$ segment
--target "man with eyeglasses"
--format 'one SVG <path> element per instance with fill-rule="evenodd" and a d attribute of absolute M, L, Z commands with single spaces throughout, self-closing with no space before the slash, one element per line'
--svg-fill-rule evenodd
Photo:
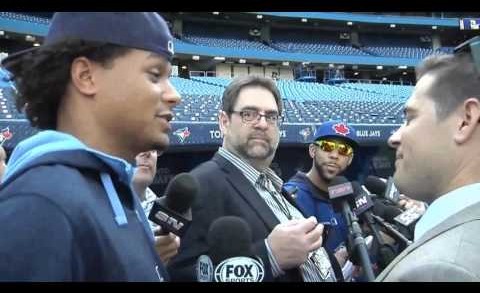
<path fill-rule="evenodd" d="M 260 257 L 265 269 L 265 281 L 314 282 L 333 282 L 342 277 L 341 270 L 333 255 L 329 255 L 322 246 L 323 225 L 318 223 L 314 217 L 305 218 L 291 196 L 282 192 L 282 180 L 269 168 L 279 143 L 282 108 L 281 96 L 275 84 L 271 79 L 255 76 L 247 76 L 234 79 L 224 91 L 219 119 L 219 124 L 223 137 L 223 144 L 211 160 L 195 168 L 190 174 L 196 177 L 202 188 L 196 202 L 192 208 L 192 224 L 182 239 L 178 255 L 171 260 L 169 271 L 173 280 L 182 281 L 196 280 L 195 267 L 199 256 L 210 253 L 206 238 L 211 223 L 220 216 L 241 216 L 249 225 L 252 231 L 254 253 Z"/>
<path fill-rule="evenodd" d="M 312 159 L 312 165 L 309 171 L 306 173 L 299 171 L 283 186 L 288 190 L 295 191 L 296 202 L 306 216 L 314 216 L 321 223 L 325 223 L 325 229 L 328 229 L 328 238 L 326 239 L 325 248 L 334 254 L 337 260 L 342 267 L 351 266 L 348 262 L 348 254 L 345 246 L 348 235 L 348 228 L 344 218 L 340 212 L 336 213 L 329 199 L 328 192 L 328 187 L 332 179 L 343 173 L 352 162 L 354 154 L 354 149 L 358 147 L 356 132 L 354 128 L 343 122 L 337 121 L 330 121 L 321 124 L 316 130 L 314 139 L 309 146 L 309 154 Z M 345 274 L 345 280 L 350 279 Z"/>

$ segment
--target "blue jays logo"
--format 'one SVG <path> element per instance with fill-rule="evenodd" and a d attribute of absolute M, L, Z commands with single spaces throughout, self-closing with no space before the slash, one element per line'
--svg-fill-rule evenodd
<path fill-rule="evenodd" d="M 181 143 L 184 143 L 186 139 L 190 136 L 191 133 L 188 127 L 184 127 L 184 128 L 179 129 L 172 133 L 178 137 Z"/>
<path fill-rule="evenodd" d="M 299 133 L 303 138 L 304 141 L 308 141 L 311 135 L 315 135 L 316 130 L 314 125 L 309 126 L 311 127 L 304 128 L 299 131 Z"/>
<path fill-rule="evenodd" d="M 12 138 L 13 134 L 12 131 L 11 133 L 8 126 L 0 131 L 0 146 L 4 144 L 4 142 Z"/>
<path fill-rule="evenodd" d="M 334 125 L 333 124 L 332 129 L 336 132 L 334 133 L 339 134 L 345 136 L 346 136 L 350 133 L 350 129 L 343 123 L 338 123 Z"/>

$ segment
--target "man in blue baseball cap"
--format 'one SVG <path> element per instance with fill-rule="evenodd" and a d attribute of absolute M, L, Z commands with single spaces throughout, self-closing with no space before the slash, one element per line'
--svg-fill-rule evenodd
<path fill-rule="evenodd" d="M 14 54 L 3 60 L 2 65 L 10 72 L 18 90 L 16 101 L 18 109 L 24 111 L 32 126 L 44 130 L 18 144 L 12 154 L 0 190 L 0 258 L 0 280 L 15 281 L 160 281 L 169 278 L 155 249 L 153 235 L 139 201 L 131 187 L 136 154 L 151 150 L 165 151 L 169 144 L 170 122 L 173 116 L 172 108 L 180 102 L 180 97 L 169 80 L 173 50 L 173 39 L 163 18 L 156 13 L 126 12 L 63 12 L 54 14 L 43 46 Z"/>
<path fill-rule="evenodd" d="M 348 256 L 346 249 L 346 245 L 348 234 L 348 229 L 342 214 L 334 211 L 328 195 L 328 187 L 332 179 L 344 172 L 351 163 L 353 159 L 355 151 L 358 147 L 356 132 L 354 128 L 341 121 L 330 121 L 322 124 L 317 128 L 314 135 L 314 139 L 309 146 L 309 154 L 312 159 L 312 166 L 307 173 L 299 171 L 287 182 L 283 185 L 287 190 L 292 191 L 296 190 L 295 196 L 297 203 L 304 213 L 309 216 L 315 216 L 320 223 L 323 223 L 328 231 L 328 236 L 325 243 L 325 248 L 335 255 L 340 265 L 344 267 L 347 262 Z M 347 280 L 349 276 L 345 276 Z"/>

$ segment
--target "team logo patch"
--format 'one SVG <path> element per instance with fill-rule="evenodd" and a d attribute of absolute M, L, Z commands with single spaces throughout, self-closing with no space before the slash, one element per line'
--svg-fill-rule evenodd
<path fill-rule="evenodd" d="M 178 137 L 181 143 L 184 143 L 188 137 L 189 137 L 191 133 L 188 127 L 183 127 L 185 128 L 177 129 L 173 134 Z"/>
<path fill-rule="evenodd" d="M 299 131 L 299 133 L 303 138 L 304 142 L 305 140 L 306 142 L 312 133 L 311 129 L 308 127 L 306 128 L 304 128 Z"/>
<path fill-rule="evenodd" d="M 0 146 L 2 146 L 3 145 L 5 141 L 10 140 L 12 138 L 13 134 L 14 133 L 10 132 L 9 127 L 5 127 L 7 128 L 2 129 L 0 133 Z"/>
<path fill-rule="evenodd" d="M 350 132 L 349 128 L 343 123 L 337 123 L 332 126 L 332 128 L 335 132 L 337 134 L 344 135 L 342 136 L 347 136 Z"/>

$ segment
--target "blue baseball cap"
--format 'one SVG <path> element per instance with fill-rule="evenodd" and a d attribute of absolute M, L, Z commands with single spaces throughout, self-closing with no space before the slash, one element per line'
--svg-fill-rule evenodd
<path fill-rule="evenodd" d="M 154 12 L 58 12 L 53 15 L 47 36 L 45 38 L 43 46 L 48 46 L 69 39 L 78 39 L 89 41 L 103 42 L 131 48 L 149 51 L 160 55 L 171 61 L 174 53 L 173 44 L 173 38 L 165 21 L 158 13 Z M 1 64 L 6 65 L 10 62 L 28 53 L 38 49 L 39 46 L 12 54 L 3 60 Z"/>
<path fill-rule="evenodd" d="M 358 148 L 358 140 L 355 129 L 351 126 L 347 125 L 347 123 L 340 121 L 330 121 L 322 123 L 318 128 L 317 126 L 314 136 L 315 137 L 314 142 L 322 138 L 339 138 L 346 141 L 348 143 L 350 143 L 353 148 Z"/>

